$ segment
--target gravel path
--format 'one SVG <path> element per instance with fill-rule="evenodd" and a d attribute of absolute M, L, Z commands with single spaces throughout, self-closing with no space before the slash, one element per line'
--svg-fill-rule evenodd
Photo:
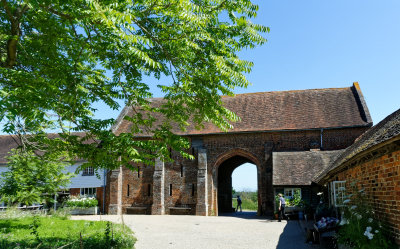
<path fill-rule="evenodd" d="M 213 216 L 203 217 L 203 216 L 139 215 L 123 215 L 124 223 L 130 227 L 134 232 L 137 238 L 136 249 L 165 249 L 169 248 L 180 249 L 217 249 L 221 248 L 238 249 L 245 249 L 249 248 L 256 249 L 260 248 L 297 249 L 319 248 L 318 247 L 304 243 L 304 234 L 299 225 L 298 221 L 285 221 L 279 222 L 262 218 L 252 218 L 243 214 L 243 216 L 234 217 L 224 216 L 217 217 Z M 72 219 L 98 220 L 106 220 L 121 223 L 121 216 L 112 215 L 98 216 L 73 216 Z"/>

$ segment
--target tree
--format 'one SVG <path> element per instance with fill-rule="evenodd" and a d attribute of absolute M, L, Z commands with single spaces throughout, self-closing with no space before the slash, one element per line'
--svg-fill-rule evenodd
<path fill-rule="evenodd" d="M 3 131 L 10 134 L 19 134 L 24 148 L 49 153 L 56 151 L 68 151 L 72 157 L 86 158 L 91 166 L 98 167 L 116 168 L 131 161 L 149 163 L 157 156 L 169 160 L 169 148 L 178 151 L 185 157 L 192 157 L 185 151 L 189 146 L 187 139 L 178 136 L 171 131 L 172 126 L 184 130 L 190 122 L 200 129 L 203 122 L 211 122 L 224 131 L 232 127 L 231 122 L 239 119 L 235 114 L 223 107 L 220 95 L 233 95 L 234 88 L 249 86 L 244 74 L 250 72 L 253 64 L 238 57 L 237 52 L 267 42 L 261 34 L 270 31 L 267 27 L 252 23 L 250 19 L 256 16 L 258 7 L 249 0 L 143 0 L 139 1 L 123 0 L 41 0 L 0 0 L 0 120 L 6 123 Z M 126 118 L 133 123 L 131 132 L 115 136 L 110 129 L 113 119 L 102 120 L 94 118 L 93 102 L 105 102 L 112 110 L 120 107 L 118 103 L 121 99 L 137 111 L 135 115 Z M 153 107 L 149 100 L 152 96 L 148 86 L 143 80 L 144 75 L 161 79 L 170 79 L 158 85 L 164 93 L 164 105 Z M 49 139 L 45 133 L 50 130 L 60 132 L 60 138 Z M 143 140 L 134 139 L 141 132 L 151 134 L 150 138 Z M 154 125 L 156 113 L 161 113 L 163 120 L 161 125 Z M 84 131 L 86 135 L 76 136 L 73 131 Z M 92 141 L 101 141 L 100 146 Z"/>
<path fill-rule="evenodd" d="M 0 195 L 3 201 L 10 204 L 23 203 L 29 205 L 33 203 L 41 203 L 46 202 L 54 196 L 60 188 L 65 187 L 68 183 L 73 174 L 65 172 L 66 158 L 59 154 L 51 154 L 47 153 L 45 157 L 37 157 L 33 152 L 22 151 L 18 149 L 14 149 L 8 159 L 8 171 L 1 173 L 2 179 L 0 183 Z"/>

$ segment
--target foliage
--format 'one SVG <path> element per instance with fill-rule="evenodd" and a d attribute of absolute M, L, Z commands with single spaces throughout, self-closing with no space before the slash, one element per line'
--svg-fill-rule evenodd
<path fill-rule="evenodd" d="M 12 219 L 19 218 L 32 217 L 33 214 L 37 215 L 44 216 L 46 215 L 46 211 L 42 210 L 32 212 L 32 211 L 23 210 L 19 209 L 16 207 L 10 206 L 5 209 L 5 211 L 0 212 L 0 219 Z"/>
<path fill-rule="evenodd" d="M 235 114 L 223 107 L 220 95 L 232 95 L 235 87 L 247 87 L 249 83 L 244 75 L 250 71 L 254 63 L 239 59 L 237 52 L 267 42 L 262 34 L 270 31 L 267 27 L 252 23 L 250 19 L 256 16 L 258 7 L 249 0 L 200 0 L 196 1 L 182 0 L 148 0 L 134 1 L 128 0 L 108 1 L 90 0 L 80 1 L 70 0 L 54 1 L 32 0 L 1 0 L 0 8 L 0 121 L 6 124 L 2 132 L 24 135 L 19 137 L 25 147 L 34 147 L 46 153 L 50 151 L 68 151 L 72 158 L 81 158 L 89 160 L 83 167 L 90 166 L 113 169 L 123 165 L 131 167 L 130 161 L 152 164 L 156 156 L 168 160 L 170 148 L 179 152 L 186 158 L 192 157 L 186 150 L 190 145 L 187 139 L 176 135 L 176 130 L 172 132 L 173 126 L 184 131 L 190 122 L 194 127 L 201 128 L 203 122 L 209 122 L 224 130 L 232 128 L 231 121 L 239 120 Z M 115 110 L 120 108 L 120 101 L 133 108 L 133 116 L 124 118 L 131 123 L 130 131 L 116 135 L 109 128 L 114 123 L 114 119 L 96 119 L 93 104 L 100 102 Z M 152 106 L 150 89 L 143 76 L 156 78 L 160 82 L 158 86 L 164 94 L 164 102 L 158 106 Z M 61 132 L 58 137 L 50 137 L 45 134 L 49 131 Z M 143 140 L 134 139 L 139 133 L 150 136 Z M 71 133 L 84 130 L 84 134 Z M 99 147 L 96 141 L 102 141 Z"/>
<path fill-rule="evenodd" d="M 339 243 L 347 244 L 356 249 L 394 248 L 395 247 L 391 240 L 387 236 L 387 230 L 382 222 L 375 217 L 375 211 L 369 206 L 363 189 L 357 190 L 356 183 L 351 184 L 352 189 L 350 190 L 346 200 L 344 202 L 345 205 L 342 210 L 342 218 L 340 224 L 338 239 Z"/>
<path fill-rule="evenodd" d="M 65 220 L 69 219 L 71 215 L 70 214 L 70 210 L 67 208 L 59 208 L 56 210 L 52 209 L 49 211 L 49 215 L 51 215 L 51 217 Z"/>
<path fill-rule="evenodd" d="M 300 190 L 296 190 L 294 193 L 292 198 L 285 198 L 286 202 L 286 205 L 289 206 L 301 206 L 301 208 L 304 204 L 304 202 L 301 198 L 301 195 Z"/>
<path fill-rule="evenodd" d="M 258 209 L 258 201 L 257 192 L 246 191 L 242 191 L 235 194 L 240 195 L 242 202 L 242 209 L 244 210 L 257 211 Z M 237 198 L 233 198 L 232 201 L 232 205 L 233 207 L 237 207 Z"/>
<path fill-rule="evenodd" d="M 92 197 L 85 197 L 87 196 L 80 197 L 82 196 L 77 197 L 75 196 L 71 196 L 69 200 L 66 201 L 66 205 L 69 207 L 78 207 L 83 208 L 94 207 L 98 206 L 98 202 L 96 198 Z"/>
<path fill-rule="evenodd" d="M 130 229 L 119 224 L 113 224 L 112 238 L 108 238 L 111 242 L 105 237 L 105 233 L 107 226 L 107 222 L 101 221 L 66 220 L 53 217 L 38 217 L 39 224 L 37 232 L 40 237 L 41 242 L 39 243 L 31 232 L 32 231 L 29 227 L 34 221 L 34 217 L 24 217 L 26 218 L 0 219 L 0 248 L 8 249 L 15 248 L 59 248 L 63 246 L 70 249 L 80 249 L 80 232 L 82 235 L 82 240 L 83 248 L 87 249 L 91 248 L 108 249 L 110 243 L 114 244 L 114 248 L 133 248 L 136 239 L 133 237 Z"/>
<path fill-rule="evenodd" d="M 37 242 L 40 242 L 40 238 L 39 236 L 38 229 L 40 225 L 40 221 L 38 216 L 34 216 L 33 218 L 33 222 L 32 223 L 29 227 L 32 231 L 31 232 L 32 236 L 33 234 Z"/>
<path fill-rule="evenodd" d="M 275 209 L 274 213 L 278 213 L 279 211 L 279 206 L 280 202 L 279 195 L 278 193 L 275 197 Z"/>
<path fill-rule="evenodd" d="M 106 246 L 110 247 L 112 242 L 112 239 L 110 235 L 111 233 L 111 222 L 107 221 L 104 236 L 105 234 L 105 241 Z"/>
<path fill-rule="evenodd" d="M 65 187 L 67 185 L 72 174 L 64 172 L 66 164 L 62 159 L 64 159 L 63 154 L 47 154 L 46 156 L 40 157 L 31 152 L 14 149 L 8 159 L 8 171 L 1 173 L 3 178 L 0 184 L 0 196 L 2 196 L 2 200 L 10 204 L 22 203 L 28 205 L 35 203 L 49 202 L 54 197 L 52 197 L 61 187 Z"/>

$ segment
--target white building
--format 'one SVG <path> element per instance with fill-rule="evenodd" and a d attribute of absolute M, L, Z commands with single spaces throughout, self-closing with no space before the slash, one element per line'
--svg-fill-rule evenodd
<path fill-rule="evenodd" d="M 84 170 L 76 173 L 77 168 L 83 164 L 83 161 L 81 161 L 66 167 L 66 171 L 75 174 L 75 176 L 71 178 L 70 184 L 62 192 L 62 194 L 79 196 L 80 195 L 87 195 L 96 197 L 99 203 L 100 212 L 102 212 L 104 205 L 105 193 L 104 189 L 106 185 L 106 171 L 102 170 L 94 171 L 93 168 L 87 168 Z M 0 135 L 0 174 L 8 170 L 7 165 L 7 160 L 6 158 L 11 150 L 18 147 L 17 141 L 10 135 Z M 1 174 L 0 176 L 0 182 L 1 180 Z"/>

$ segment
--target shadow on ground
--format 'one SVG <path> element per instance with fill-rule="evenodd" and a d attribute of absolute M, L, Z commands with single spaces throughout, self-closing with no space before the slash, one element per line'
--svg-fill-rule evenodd
<path fill-rule="evenodd" d="M 240 212 L 222 213 L 218 215 L 220 216 L 231 217 L 235 217 L 245 219 L 264 219 L 267 217 L 257 216 L 257 211 L 242 211 L 244 212 Z"/>
<path fill-rule="evenodd" d="M 284 229 L 279 238 L 278 244 L 276 248 L 279 249 L 320 249 L 324 248 L 317 244 L 313 244 L 305 243 L 306 237 L 305 231 L 303 231 L 300 225 L 298 220 L 293 220 L 287 221 L 285 220 L 281 222 L 286 224 L 285 225 Z M 272 217 L 264 216 L 257 216 L 257 212 L 246 211 L 242 212 L 223 213 L 219 216 L 242 218 L 240 219 L 258 219 L 262 222 L 278 222 L 277 220 L 273 220 Z"/>
<path fill-rule="evenodd" d="M 295 220 L 290 220 L 289 222 L 288 220 L 284 229 L 279 238 L 278 244 L 276 248 L 279 249 L 293 249 L 291 248 L 300 249 L 322 249 L 321 245 L 317 244 L 314 244 L 306 243 L 306 236 L 305 231 L 303 231 L 299 223 L 299 221 Z"/>

